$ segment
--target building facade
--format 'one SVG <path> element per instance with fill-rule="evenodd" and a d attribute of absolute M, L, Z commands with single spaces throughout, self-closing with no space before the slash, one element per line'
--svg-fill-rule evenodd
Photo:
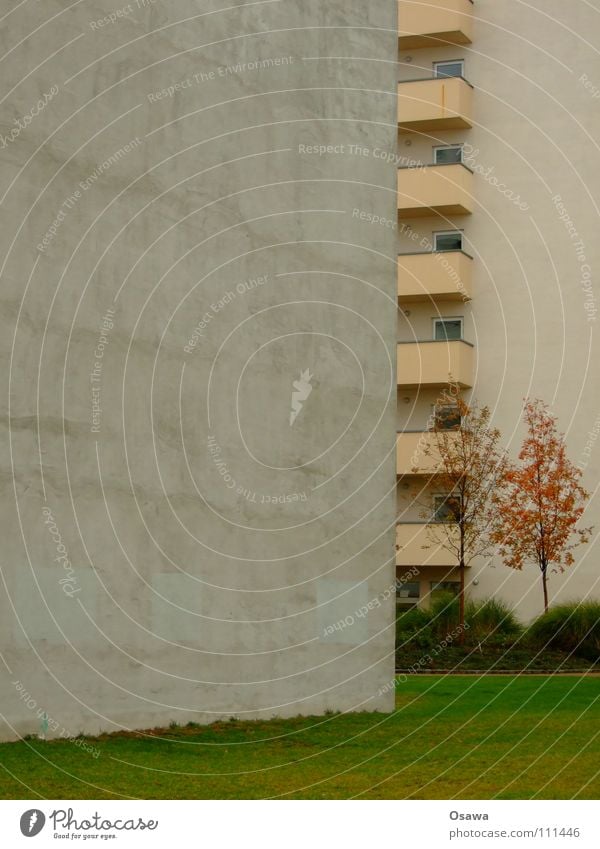
<path fill-rule="evenodd" d="M 597 307 L 599 294 L 600 243 L 597 238 L 600 173 L 597 168 L 600 131 L 600 72 L 592 43 L 599 32 L 600 18 L 593 4 L 567 4 L 554 0 L 526 4 L 491 0 L 399 0 L 398 167 L 398 490 L 397 566 L 399 606 L 426 605 L 437 590 L 458 588 L 457 564 L 443 547 L 432 545 L 428 522 L 439 520 L 445 493 L 439 493 L 431 460 L 423 460 L 422 449 L 430 441 L 436 406 L 450 375 L 464 397 L 488 406 L 513 458 L 524 434 L 520 419 L 524 397 L 540 397 L 549 404 L 567 438 L 569 456 L 584 472 L 583 483 L 592 494 L 583 524 L 600 526 L 600 506 L 596 490 L 600 474 L 600 379 L 598 371 Z M 515 573 L 496 557 L 475 562 L 466 572 L 467 593 L 476 599 L 499 595 L 526 621 L 541 611 L 541 584 L 535 565 Z M 563 574 L 550 575 L 551 601 L 599 597 L 598 550 L 594 540 L 576 552 L 577 563 Z M 423 515 L 423 500 L 430 504 L 430 519 Z"/>
<path fill-rule="evenodd" d="M 2 497 L 3 546 L 0 593 L 0 739 L 40 733 L 54 737 L 237 717 L 245 719 L 351 710 L 390 710 L 393 706 L 394 641 L 396 213 L 395 166 L 375 153 L 396 151 L 396 5 L 388 0 L 220 3 L 97 0 L 73 4 L 49 2 L 2 6 L 4 61 L 0 126 L 3 398 Z M 374 225 L 373 215 L 391 222 L 391 228 Z"/>

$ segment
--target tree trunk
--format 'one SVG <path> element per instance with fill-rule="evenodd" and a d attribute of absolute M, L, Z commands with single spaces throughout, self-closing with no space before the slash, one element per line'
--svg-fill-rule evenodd
<path fill-rule="evenodd" d="M 459 625 L 460 629 L 458 637 L 458 644 L 463 646 L 464 642 L 465 593 L 465 569 L 464 560 L 461 560 L 460 567 L 460 579 L 459 602 Z"/>
<path fill-rule="evenodd" d="M 548 598 L 547 579 L 547 575 L 546 571 L 547 567 L 544 565 L 542 568 L 542 577 L 544 600 L 544 612 L 547 613 L 548 611 Z"/>

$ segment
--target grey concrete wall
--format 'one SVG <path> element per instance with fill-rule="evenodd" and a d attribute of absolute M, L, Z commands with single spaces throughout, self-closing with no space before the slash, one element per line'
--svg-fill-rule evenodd
<path fill-rule="evenodd" d="M 395 229 L 395 168 L 386 158 L 396 147 L 396 4 L 382 0 L 321 0 L 228 4 L 212 2 L 86 2 L 67 8 L 56 0 L 13 7 L 2 3 L 1 195 L 2 523 L 0 647 L 0 738 L 38 732 L 47 718 L 48 736 L 238 716 L 248 718 L 339 710 L 391 710 L 393 658 L 395 323 Z"/>

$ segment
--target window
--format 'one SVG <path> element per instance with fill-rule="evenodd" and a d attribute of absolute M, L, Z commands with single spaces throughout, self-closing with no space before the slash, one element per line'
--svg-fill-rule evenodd
<path fill-rule="evenodd" d="M 460 428 L 462 423 L 462 419 L 457 405 L 453 404 L 443 405 L 434 405 L 433 411 L 434 427 L 435 430 L 456 430 Z"/>
<path fill-rule="evenodd" d="M 459 512 L 459 502 L 457 497 L 447 493 L 433 494 L 433 516 L 432 518 L 434 522 L 452 523 L 457 520 Z"/>
<path fill-rule="evenodd" d="M 439 341 L 444 341 L 461 340 L 463 337 L 463 321 L 462 317 L 450 317 L 446 318 L 433 318 L 434 328 L 434 340 Z"/>
<path fill-rule="evenodd" d="M 434 73 L 435 78 L 464 77 L 464 60 L 454 60 L 452 61 L 437 62 L 433 63 Z"/>
<path fill-rule="evenodd" d="M 416 581 L 403 582 L 400 578 L 396 578 L 396 600 L 398 605 L 402 605 L 403 608 L 412 607 L 417 606 L 420 596 L 420 583 Z"/>
<path fill-rule="evenodd" d="M 463 147 L 461 143 L 456 145 L 439 146 L 433 147 L 434 155 L 434 164 L 443 164 L 462 163 L 462 157 Z"/>
<path fill-rule="evenodd" d="M 460 590 L 460 582 L 456 581 L 439 581 L 439 582 L 430 582 L 430 590 L 432 597 L 436 594 L 445 593 L 449 592 L 458 595 Z"/>
<path fill-rule="evenodd" d="M 462 250 L 463 242 L 463 235 L 462 231 L 441 231 L 433 234 L 434 238 L 434 252 L 454 251 L 458 251 Z"/>

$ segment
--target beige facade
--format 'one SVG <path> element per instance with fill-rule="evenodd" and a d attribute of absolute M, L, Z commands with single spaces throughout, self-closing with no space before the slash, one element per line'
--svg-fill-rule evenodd
<path fill-rule="evenodd" d="M 600 500 L 596 491 L 600 475 L 600 380 L 598 374 L 597 304 L 600 297 L 600 242 L 597 237 L 600 182 L 598 159 L 600 76 L 593 46 L 600 35 L 600 18 L 588 4 L 569 4 L 556 0 L 525 4 L 492 0 L 399 0 L 398 168 L 399 246 L 398 277 L 399 313 L 398 336 L 398 575 L 408 575 L 414 592 L 405 592 L 403 602 L 426 604 L 433 584 L 459 579 L 449 555 L 431 550 L 418 501 L 430 496 L 434 515 L 435 475 L 426 476 L 411 460 L 420 432 L 430 427 L 433 407 L 448 373 L 461 384 L 464 396 L 488 405 L 513 457 L 522 439 L 521 408 L 524 396 L 541 397 L 550 404 L 566 434 L 571 459 L 584 470 L 584 484 L 593 494 L 583 523 L 600 527 Z M 467 592 L 476 599 L 496 595 L 511 603 L 524 621 L 541 612 L 541 589 L 535 566 L 513 573 L 497 558 L 474 563 L 467 573 Z M 596 535 L 591 544 L 576 551 L 577 564 L 563 574 L 550 575 L 552 601 L 600 595 L 599 553 Z M 435 341 L 436 321 L 447 320 L 452 341 Z"/>

